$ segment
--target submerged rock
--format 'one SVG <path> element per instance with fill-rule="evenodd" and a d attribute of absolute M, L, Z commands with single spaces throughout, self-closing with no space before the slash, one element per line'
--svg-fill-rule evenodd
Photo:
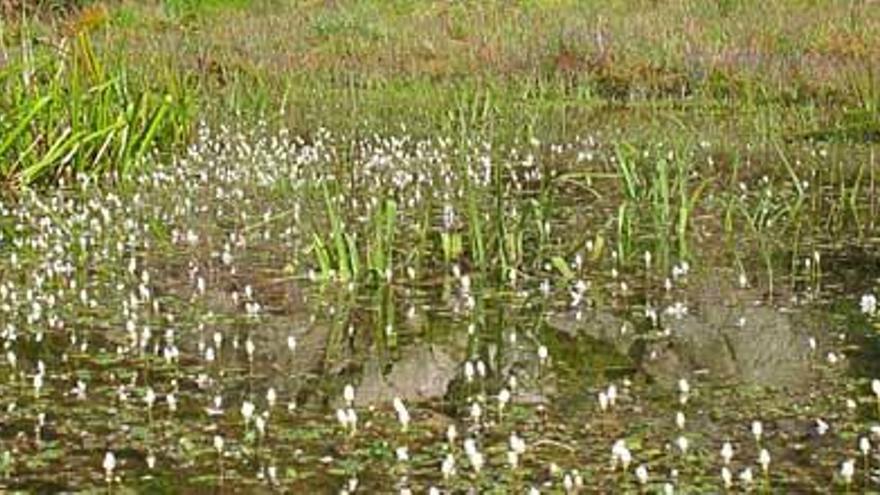
<path fill-rule="evenodd" d="M 810 363 L 809 328 L 817 326 L 807 311 L 786 311 L 770 306 L 756 304 L 752 292 L 727 287 L 719 289 L 718 278 L 711 280 L 711 289 L 705 284 L 694 284 L 689 292 L 691 303 L 687 310 L 663 315 L 661 326 L 666 332 L 652 331 L 637 333 L 625 319 L 612 313 L 593 310 L 581 314 L 567 313 L 549 317 L 547 322 L 550 327 L 566 333 L 590 337 L 608 343 L 619 353 L 629 356 L 648 377 L 664 385 L 673 386 L 681 378 L 700 374 L 721 382 L 773 387 L 795 387 L 809 384 L 814 372 Z"/>
<path fill-rule="evenodd" d="M 431 400 L 444 397 L 450 384 L 456 376 L 458 368 L 457 363 L 451 355 L 435 344 L 423 344 L 407 348 L 403 358 L 393 364 L 389 373 L 383 373 L 381 363 L 376 359 L 368 361 L 365 365 L 362 379 L 358 387 L 356 403 L 359 406 L 381 403 L 389 403 L 396 397 L 411 401 Z"/>
<path fill-rule="evenodd" d="M 671 333 L 670 338 L 647 342 L 640 351 L 640 367 L 650 376 L 661 383 L 674 384 L 679 378 L 696 373 L 705 373 L 709 378 L 723 381 L 762 386 L 796 386 L 808 384 L 812 375 L 808 336 L 802 332 L 794 316 L 770 307 L 757 306 L 740 308 L 712 307 L 699 314 L 686 316 L 670 323 Z"/>

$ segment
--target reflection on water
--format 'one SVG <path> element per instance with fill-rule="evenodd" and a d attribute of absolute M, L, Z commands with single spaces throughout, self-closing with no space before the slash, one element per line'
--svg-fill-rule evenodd
<path fill-rule="evenodd" d="M 522 402 L 543 401 L 545 392 L 589 390 L 610 377 L 644 379 L 672 389 L 682 377 L 722 385 L 740 385 L 790 389 L 809 386 L 833 336 L 828 334 L 833 318 L 826 301 L 800 302 L 795 297 L 771 303 L 755 289 L 734 287 L 731 273 L 691 276 L 657 305 L 633 304 L 620 310 L 589 305 L 569 310 L 565 294 L 524 300 L 502 293 L 474 294 L 477 304 L 464 311 L 444 288 L 409 290 L 382 288 L 373 296 L 353 298 L 345 291 L 320 290 L 309 297 L 320 302 L 312 311 L 303 307 L 290 313 L 263 316 L 258 322 L 235 321 L 235 313 L 212 312 L 215 323 L 201 327 L 189 342 L 211 340 L 213 334 L 232 335 L 234 353 L 217 353 L 224 369 L 249 370 L 251 378 L 319 407 L 340 405 L 340 390 L 347 383 L 357 386 L 356 406 L 389 404 L 395 396 L 414 402 L 465 399 L 466 382 L 476 379 L 500 388 L 514 376 Z M 539 346 L 552 345 L 553 369 L 542 373 Z M 249 359 L 243 347 L 245 338 L 255 342 L 255 358 Z M 631 295 L 630 301 L 649 300 L 653 295 Z M 863 369 L 865 360 L 853 359 L 853 369 Z M 854 334 L 852 338 L 872 347 L 869 340 Z M 290 338 L 296 340 L 296 351 L 289 349 Z"/>

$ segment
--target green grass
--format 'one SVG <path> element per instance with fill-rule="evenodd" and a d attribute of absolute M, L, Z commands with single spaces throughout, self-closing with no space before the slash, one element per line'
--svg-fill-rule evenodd
<path fill-rule="evenodd" d="M 166 150 L 186 142 L 193 114 L 191 96 L 188 89 L 172 76 L 161 82 L 133 81 L 125 67 L 104 64 L 87 32 L 81 32 L 54 45 L 36 45 L 27 29 L 19 32 L 20 46 L 3 48 L 8 63 L 0 68 L 0 109 L 5 117 L 0 124 L 0 181 L 9 184 L 29 185 L 41 182 L 51 182 L 81 173 L 126 175 L 156 148 Z"/>
<path fill-rule="evenodd" d="M 853 4 L 814 4 L 792 0 L 766 5 L 756 2 L 718 3 L 679 1 L 655 5 L 637 1 L 593 2 L 345 2 L 301 2 L 293 6 L 258 3 L 252 8 L 222 10 L 193 21 L 182 31 L 152 11 L 141 12 L 145 23 L 134 31 L 114 33 L 113 39 L 124 47 L 127 41 L 158 57 L 172 57 L 181 71 L 198 73 L 204 90 L 223 103 L 223 111 L 263 112 L 285 102 L 287 120 L 307 128 L 316 114 L 336 126 L 366 118 L 386 124 L 392 120 L 417 126 L 424 119 L 432 131 L 465 124 L 487 127 L 527 127 L 556 136 L 583 130 L 607 112 L 607 104 L 686 118 L 692 113 L 737 113 L 754 122 L 764 108 L 775 114 L 794 112 L 791 123 L 798 131 L 856 136 L 877 127 L 868 112 L 877 105 L 875 66 L 880 54 L 872 41 L 880 34 L 878 14 Z M 504 118 L 523 111 L 538 112 L 531 123 Z M 806 121 L 819 105 L 826 122 Z M 654 23 L 671 26 L 665 30 L 647 29 Z"/>
<path fill-rule="evenodd" d="M 452 3 L 424 1 L 296 2 L 221 0 L 169 0 L 153 6 L 129 2 L 109 2 L 107 11 L 94 7 L 49 23 L 4 24 L 4 104 L 7 134 L 24 121 L 29 132 L 6 147 L 7 176 L 42 177 L 71 157 L 73 168 L 102 170 L 100 149 L 113 125 L 125 125 L 139 139 L 113 140 L 117 157 L 135 157 L 144 138 L 164 149 L 180 144 L 196 115 L 215 123 L 229 118 L 264 119 L 306 134 L 320 127 L 351 131 L 368 128 L 380 133 L 406 131 L 417 136 L 445 135 L 463 140 L 477 136 L 501 143 L 573 139 L 590 134 L 619 134 L 621 141 L 643 144 L 674 141 L 691 148 L 699 138 L 729 142 L 731 147 L 807 139 L 847 142 L 874 141 L 880 133 L 876 68 L 880 66 L 880 14 L 860 2 L 818 3 L 795 0 L 774 3 L 673 1 L 657 4 L 634 0 L 606 2 L 545 1 Z M 95 32 L 87 56 L 102 62 L 100 74 L 32 41 L 37 37 L 80 50 L 75 34 L 84 26 Z M 40 87 L 25 92 L 19 83 L 25 70 L 41 70 Z M 81 102 L 89 113 L 60 101 Z M 30 114 L 43 103 L 52 110 Z M 166 95 L 173 97 L 169 108 L 162 111 Z M 110 168 L 131 168 L 121 162 Z M 144 133 L 155 122 L 155 133 Z"/>

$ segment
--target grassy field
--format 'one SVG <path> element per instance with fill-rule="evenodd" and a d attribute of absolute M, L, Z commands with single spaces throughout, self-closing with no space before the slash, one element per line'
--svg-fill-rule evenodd
<path fill-rule="evenodd" d="M 716 127 L 727 137 L 731 131 L 787 139 L 813 137 L 862 139 L 877 133 L 878 13 L 875 5 L 857 2 L 604 2 L 400 2 L 298 2 L 288 6 L 267 4 L 250 11 L 238 8 L 210 14 L 182 13 L 183 24 L 169 23 L 161 16 L 130 12 L 131 26 L 123 27 L 122 39 L 131 40 L 173 71 L 198 75 L 200 87 L 219 95 L 226 112 L 260 112 L 270 118 L 280 106 L 291 124 L 309 128 L 322 124 L 337 128 L 347 123 L 333 121 L 343 115 L 350 125 L 409 126 L 411 130 L 429 134 L 453 125 L 453 132 L 481 131 L 503 139 L 530 137 L 564 139 L 600 129 L 615 131 L 632 119 L 645 126 L 668 127 L 670 121 L 692 122 L 688 130 Z"/>
<path fill-rule="evenodd" d="M 323 126 L 337 130 L 364 127 L 385 132 L 402 128 L 418 135 L 476 135 L 501 142 L 532 139 L 564 141 L 592 133 L 614 133 L 635 142 L 717 139 L 733 146 L 810 140 L 869 142 L 878 139 L 878 16 L 876 4 L 865 2 L 593 2 L 540 1 L 446 2 L 178 2 L 94 5 L 48 21 L 22 24 L 13 15 L 4 18 L 4 105 L 23 121 L 45 96 L 86 102 L 67 94 L 99 88 L 113 95 L 89 93 L 104 109 L 99 116 L 76 108 L 43 112 L 85 133 L 104 132 L 89 142 L 98 149 L 109 123 L 121 115 L 134 132 L 150 127 L 165 96 L 173 99 L 169 112 L 156 123 L 175 128 L 160 139 L 162 146 L 179 144 L 196 119 L 265 119 L 303 133 Z M 18 170 L 40 166 L 40 158 L 63 158 L 66 149 L 51 150 L 50 138 L 21 158 L 35 138 L 24 136 L 2 151 Z M 21 64 L 35 64 L 40 85 L 23 91 Z M 88 57 L 96 44 L 100 73 L 91 73 Z M 83 168 L 96 152 L 77 154 Z M 51 136 L 57 142 L 60 122 L 52 122 Z M 127 112 L 134 101 L 137 116 Z M 61 69 L 62 52 L 69 58 Z"/>
<path fill-rule="evenodd" d="M 458 492 L 635 493 L 876 491 L 880 485 L 880 341 L 877 171 L 880 166 L 880 5 L 876 1 L 748 0 L 446 0 L 262 0 L 44 1 L 0 0 L 0 340 L 0 490 L 144 492 Z"/>

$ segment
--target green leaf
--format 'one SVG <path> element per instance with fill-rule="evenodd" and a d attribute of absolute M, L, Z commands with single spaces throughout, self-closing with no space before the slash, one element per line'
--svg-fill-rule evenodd
<path fill-rule="evenodd" d="M 573 279 L 575 275 L 571 270 L 566 261 L 562 257 L 556 256 L 551 259 L 551 263 L 562 276 L 566 281 Z"/>

